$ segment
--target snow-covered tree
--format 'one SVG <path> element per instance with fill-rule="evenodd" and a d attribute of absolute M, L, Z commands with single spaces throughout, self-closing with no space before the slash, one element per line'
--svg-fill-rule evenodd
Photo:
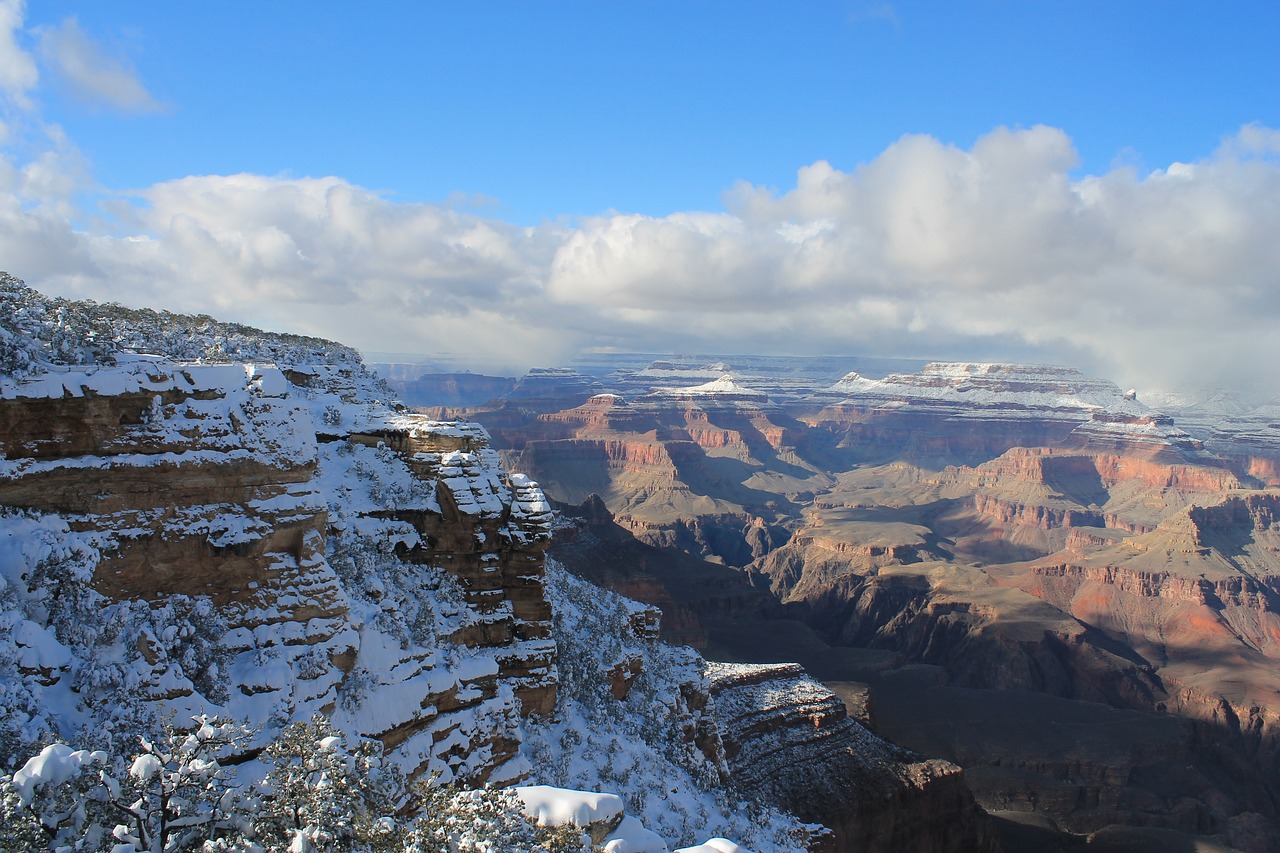
<path fill-rule="evenodd" d="M 103 772 L 102 781 L 112 804 L 123 821 L 112 832 L 117 839 L 140 853 L 168 853 L 193 848 L 194 844 L 248 828 L 246 805 L 238 789 L 229 785 L 219 761 L 244 750 L 254 731 L 225 719 L 200 717 L 194 730 L 186 733 L 169 729 L 160 744 L 141 739 L 141 752 L 131 761 L 126 778 L 117 780 Z"/>
<path fill-rule="evenodd" d="M 31 759 L 1 787 L 5 850 L 37 850 L 44 846 L 70 850 L 109 850 L 113 853 L 167 853 L 199 849 L 207 839 L 238 837 L 249 828 L 247 803 L 227 781 L 220 760 L 243 750 L 253 731 L 222 719 L 199 717 L 189 733 L 169 727 L 158 743 L 142 739 L 140 750 L 126 766 L 100 750 L 75 750 L 63 743 L 51 744 Z M 15 845 L 18 840 L 33 834 L 32 826 L 43 835 L 42 844 Z"/>
<path fill-rule="evenodd" d="M 263 841 L 269 844 L 287 844 L 290 853 L 305 853 L 337 851 L 388 851 L 401 849 L 400 834 L 394 816 L 403 797 L 404 783 L 394 767 L 382 765 L 380 743 L 362 739 L 353 748 L 325 717 L 316 715 L 309 721 L 289 725 L 265 751 L 270 767 L 263 788 L 264 800 L 254 825 Z"/>
<path fill-rule="evenodd" d="M 114 364 L 116 352 L 129 350 L 167 356 L 180 360 L 272 362 L 283 364 L 341 364 L 361 373 L 365 372 L 356 350 L 327 340 L 298 335 L 271 333 L 234 323 L 223 323 L 205 315 L 185 315 L 129 308 L 117 304 L 46 297 L 8 273 L 0 271 L 0 371 L 20 378 L 46 372 L 51 365 L 79 365 Z"/>
<path fill-rule="evenodd" d="M 106 796 L 102 792 L 102 773 L 110 758 L 104 751 L 74 750 L 65 744 L 55 742 L 30 759 L 9 780 L 1 806 L 6 841 L 11 830 L 20 837 L 32 835 L 32 825 L 43 834 L 44 844 L 26 848 L 36 850 L 45 845 L 96 850 L 109 836 L 111 818 Z"/>

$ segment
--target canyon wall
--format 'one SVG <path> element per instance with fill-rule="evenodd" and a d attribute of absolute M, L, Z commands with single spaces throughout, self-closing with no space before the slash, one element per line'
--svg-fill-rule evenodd
<path fill-rule="evenodd" d="M 304 719 L 317 710 L 361 736 L 379 738 L 411 777 L 430 771 L 475 781 L 520 778 L 518 716 L 551 713 L 557 690 L 549 607 L 540 582 L 551 513 L 535 483 L 502 472 L 482 430 L 391 412 L 379 400 L 361 399 L 354 365 L 291 365 L 292 384 L 276 366 L 179 364 L 160 357 L 121 358 L 116 366 L 51 372 L 37 379 L 5 382 L 0 392 L 0 503 L 27 512 L 6 519 L 19 527 L 34 518 L 85 547 L 91 567 L 84 596 L 100 596 L 103 609 L 158 611 L 175 600 L 212 603 L 216 636 L 186 637 L 180 617 L 171 626 L 131 625 L 118 640 L 116 667 L 139 713 L 218 712 L 254 721 Z M 89 719 L 104 697 L 82 688 L 65 717 Z M 420 587 L 390 588 L 384 579 L 397 573 L 412 577 Z M 58 690 L 62 674 L 49 671 L 42 691 Z M 185 660 L 183 647 L 194 643 L 212 646 Z"/>
<path fill-rule="evenodd" d="M 555 500 L 598 505 L 617 521 L 608 536 L 629 535 L 655 552 L 636 552 L 603 582 L 667 607 L 685 639 L 735 660 L 802 660 L 825 680 L 867 682 L 872 704 L 900 709 L 943 702 L 934 713 L 912 711 L 878 723 L 885 733 L 976 770 L 968 782 L 986 807 L 1048 820 L 1073 833 L 1091 833 L 1115 822 L 1214 837 L 1251 851 L 1280 845 L 1273 718 L 1280 701 L 1274 676 L 1276 556 L 1271 472 L 1280 450 L 1266 407 L 1232 420 L 1177 420 L 1113 385 L 1068 368 L 990 364 L 932 364 L 919 371 L 805 386 L 781 362 L 772 374 L 744 381 L 731 364 L 659 362 L 577 380 L 581 396 L 512 400 L 475 416 L 493 425 L 496 444 L 508 458 L 535 470 Z M 1112 725 L 1101 709 L 1143 720 L 1159 745 L 1129 755 L 1116 743 L 1055 732 L 1048 748 L 1018 737 L 1021 715 L 1033 711 Z M 971 694 L 984 696 L 993 726 L 950 725 L 941 708 Z M 739 570 L 737 584 L 685 559 Z M 582 544 L 565 543 L 566 559 L 583 552 Z M 632 553 L 616 542 L 596 552 Z"/>

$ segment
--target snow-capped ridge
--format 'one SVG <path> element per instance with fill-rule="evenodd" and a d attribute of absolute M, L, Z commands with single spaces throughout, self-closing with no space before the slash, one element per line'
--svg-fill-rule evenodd
<path fill-rule="evenodd" d="M 880 380 L 868 379 L 853 371 L 815 397 L 819 399 L 865 401 L 888 405 L 952 406 L 958 409 L 978 410 L 998 408 L 1036 410 L 1051 416 L 1056 412 L 1087 419 L 1092 411 L 1101 409 L 1135 415 L 1151 413 L 1150 409 L 1109 381 L 1088 377 L 1076 369 L 1058 366 L 988 363 L 938 363 L 929 364 L 916 374 L 893 373 Z"/>
<path fill-rule="evenodd" d="M 654 394 L 683 398 L 716 398 L 720 399 L 767 402 L 768 398 L 766 394 L 741 385 L 730 374 L 723 374 L 717 378 L 699 385 L 676 388 L 660 389 Z"/>

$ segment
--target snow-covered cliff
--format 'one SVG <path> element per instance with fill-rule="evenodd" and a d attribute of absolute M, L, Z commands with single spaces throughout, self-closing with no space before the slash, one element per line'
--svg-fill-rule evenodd
<path fill-rule="evenodd" d="M 27 779 L 16 804 L 69 768 L 63 752 L 90 768 L 156 739 L 167 725 L 215 715 L 248 726 L 229 760 L 249 761 L 291 725 L 322 718 L 343 737 L 373 741 L 392 771 L 433 784 L 557 782 L 618 790 L 632 814 L 610 850 L 658 850 L 727 833 L 761 850 L 796 849 L 809 834 L 797 821 L 767 807 L 738 815 L 703 705 L 701 658 L 657 644 L 654 613 L 563 575 L 548 593 L 544 552 L 553 518 L 536 482 L 503 470 L 484 430 L 473 424 L 436 422 L 403 410 L 350 349 L 314 339 L 278 336 L 195 318 L 46 299 L 9 276 L 0 281 L 0 450 L 0 770 Z M 557 645 L 571 649 L 567 689 L 561 687 Z M 609 668 L 625 663 L 629 696 L 618 694 Z"/>

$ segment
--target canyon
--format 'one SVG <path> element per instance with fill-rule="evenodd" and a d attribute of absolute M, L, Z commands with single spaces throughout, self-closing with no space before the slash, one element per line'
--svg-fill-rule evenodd
<path fill-rule="evenodd" d="M 345 735 L 368 740 L 405 779 L 431 785 L 500 786 L 528 783 L 617 792 L 659 846 L 610 849 L 663 850 L 711 835 L 733 836 L 756 850 L 997 850 L 999 841 L 954 764 L 890 744 L 866 727 L 867 718 L 795 665 L 736 668 L 663 641 L 685 618 L 696 633 L 696 611 L 671 598 L 670 613 L 602 589 L 584 578 L 613 568 L 601 561 L 573 573 L 548 554 L 553 542 L 596 542 L 587 520 L 557 514 L 535 480 L 508 467 L 483 425 L 412 413 L 346 347 L 317 339 L 267 333 L 193 317 L 47 299 L 10 276 L 0 279 L 0 569 L 0 765 L 9 771 L 54 741 L 90 748 L 152 737 L 159 727 L 213 714 L 245 723 L 256 733 L 228 763 L 250 775 L 263 748 L 289 724 L 320 716 Z M 710 531 L 665 515 L 654 535 L 698 537 Z M 623 444 L 617 457 L 645 470 L 671 460 Z M 738 439 L 691 420 L 692 435 L 730 449 Z M 735 571 L 725 593 L 766 606 L 764 591 L 737 588 Z M 761 525 L 761 549 L 781 547 L 787 538 Z"/>
<path fill-rule="evenodd" d="M 1279 425 L 1273 402 L 1223 408 L 1220 401 L 1164 396 L 1173 415 L 1112 384 L 1060 366 L 816 360 L 595 356 L 574 366 L 531 372 L 496 400 L 455 412 L 485 425 L 507 464 L 529 473 L 577 527 L 557 533 L 550 552 L 576 572 L 664 609 L 663 636 L 693 645 L 712 659 L 742 663 L 799 662 L 889 740 L 956 763 L 979 804 L 996 817 L 1009 850 L 1133 841 L 1142 849 L 1168 849 L 1170 835 L 1252 852 L 1280 847 L 1277 744 L 1280 684 L 1275 675 L 1280 598 Z"/>

